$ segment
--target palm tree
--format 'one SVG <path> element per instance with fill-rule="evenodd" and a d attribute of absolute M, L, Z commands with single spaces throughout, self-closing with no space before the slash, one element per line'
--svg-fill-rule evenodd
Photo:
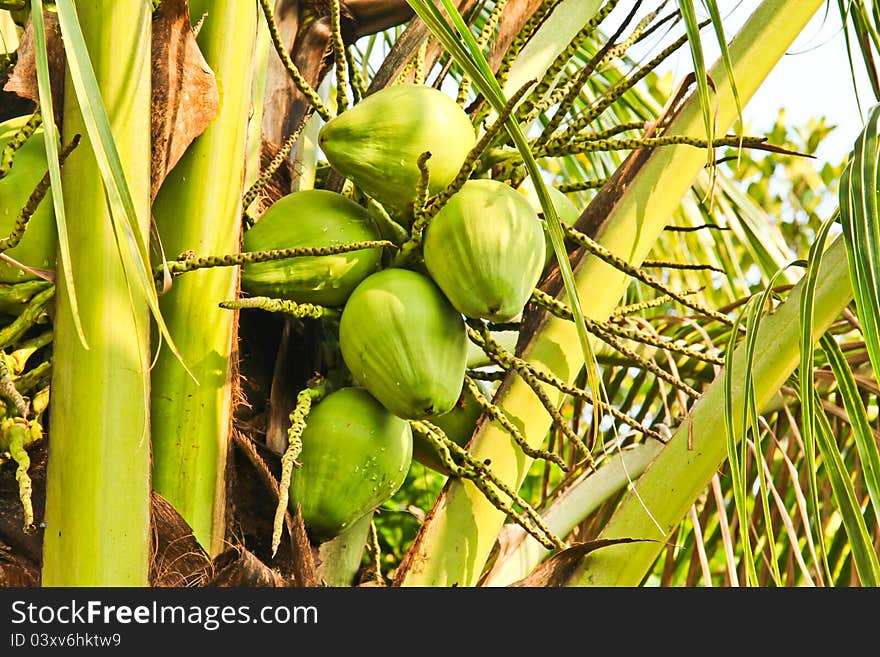
<path fill-rule="evenodd" d="M 59 228 L 58 307 L 51 353 L 53 373 L 42 581 L 49 584 L 154 583 L 171 567 L 179 580 L 216 581 L 199 570 L 234 542 L 239 578 L 350 585 L 369 576 L 384 584 L 383 565 L 395 585 L 877 585 L 880 458 L 877 452 L 876 216 L 872 204 L 876 123 L 870 121 L 840 182 L 840 212 L 812 225 L 812 243 L 791 243 L 759 194 L 745 192 L 734 163 L 718 164 L 719 155 L 769 149 L 768 158 L 790 158 L 810 145 L 769 144 L 734 130 L 742 107 L 823 3 L 819 0 L 765 0 L 729 43 L 715 1 L 706 3 L 723 58 L 705 69 L 694 2 L 619 3 L 615 0 L 293 1 L 242 3 L 155 3 L 154 34 L 172 34 L 203 55 L 221 90 L 210 81 L 153 77 L 153 164 L 116 118 L 124 110 L 114 88 L 135 83 L 130 70 L 114 71 L 112 47 L 99 38 L 107 20 L 145 26 L 143 3 L 107 3 L 93 15 L 69 0 L 56 4 L 69 70 L 60 122 L 62 146 L 79 133 L 89 137 L 60 168 L 50 151 L 51 195 Z M 502 326 L 469 320 L 473 355 L 466 374 L 483 410 L 465 450 L 430 422 L 412 421 L 412 430 L 439 448 L 446 475 L 415 466 L 398 496 L 330 541 L 310 545 L 298 512 L 287 512 L 287 489 L 310 408 L 324 394 L 312 376 L 346 376 L 336 347 L 338 312 L 269 300 L 254 302 L 237 291 L 240 237 L 277 198 L 300 188 L 339 190 L 369 209 L 402 254 L 418 253 L 421 223 L 453 190 L 421 198 L 412 227 L 327 166 L 315 143 L 321 124 L 383 88 L 402 82 L 439 86 L 467 110 L 481 139 L 464 164 L 463 177 L 491 177 L 515 186 L 532 179 L 554 254 L 520 319 Z M 117 383 L 118 347 L 96 328 L 97 317 L 130 318 L 137 377 L 123 388 Z M 696 75 L 667 91 L 652 70 L 676 49 L 690 46 Z M 46 38 L 32 27 L 47 143 L 55 144 Z M 167 73 L 170 54 L 141 31 L 131 35 L 130 50 Z M 849 15 L 870 68 L 872 13 L 853 2 Z M 8 376 L 17 395 L 34 395 L 37 364 L 25 362 Z M 204 106 L 167 105 L 176 85 L 204 84 Z M 547 185 L 566 193 L 579 213 L 573 228 L 563 228 Z M 405 531 L 395 498 L 423 506 L 417 532 Z M 197 558 L 170 566 L 168 546 L 192 530 L 184 544 Z M 165 255 L 147 255 L 147 201 Z M 144 325 L 152 312 L 158 360 L 150 370 Z M 115 262 L 118 285 L 77 263 Z M 627 51 L 648 38 L 656 41 L 650 61 L 634 62 Z M 10 454 L 23 463 L 36 438 L 12 446 L 12 429 L 3 434 Z M 97 225 L 82 225 L 80 202 L 107 209 Z M 11 428 L 41 417 L 15 411 L 15 393 L 7 393 Z M 149 555 L 149 482 L 159 542 Z M 34 333 L 25 331 L 7 343 L 7 353 L 25 350 Z M 105 310 L 112 288 L 135 312 Z M 67 495 L 74 477 L 83 477 L 88 496 Z M 133 469 L 121 483 L 109 453 Z M 178 137 L 176 156 L 156 147 L 163 129 L 166 145 Z M 147 97 L 126 96 L 146 117 Z M 75 517 L 80 531 L 53 532 Z M 136 498 L 138 513 L 116 502 Z M 390 562 L 379 554 L 382 544 L 395 552 Z M 845 230 L 828 239 L 836 219 Z M 196 49 L 189 24 L 199 22 Z M 106 364 L 86 364 L 84 352 Z"/>

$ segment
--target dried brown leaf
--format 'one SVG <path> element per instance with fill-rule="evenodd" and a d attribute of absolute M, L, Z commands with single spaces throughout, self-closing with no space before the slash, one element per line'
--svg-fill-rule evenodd
<path fill-rule="evenodd" d="M 232 462 L 236 478 L 232 503 L 239 532 L 249 539 L 248 545 L 257 557 L 271 563 L 281 572 L 292 580 L 292 585 L 300 587 L 317 586 L 317 581 L 314 558 L 300 513 L 285 513 L 285 533 L 276 555 L 272 558 L 268 543 L 272 533 L 274 513 L 279 497 L 278 478 L 258 450 L 269 451 L 265 448 L 234 430 L 233 439 L 238 454 L 244 455 L 244 459 L 235 458 Z M 278 467 L 280 461 L 275 454 L 274 466 Z"/>
<path fill-rule="evenodd" d="M 190 526 L 170 503 L 163 497 L 154 491 L 151 495 L 152 558 L 150 568 L 150 582 L 152 586 L 163 587 L 184 587 L 196 585 L 200 583 L 210 565 L 210 559 L 195 537 Z"/>
<path fill-rule="evenodd" d="M 32 23 L 29 21 L 20 41 L 17 61 L 3 90 L 39 104 L 39 100 Z M 57 125 L 59 125 L 63 103 L 64 82 L 66 58 L 56 12 L 44 11 L 44 18 L 53 106 Z"/>
<path fill-rule="evenodd" d="M 210 587 L 263 588 L 267 587 L 280 588 L 289 586 L 289 582 L 281 575 L 267 566 L 249 551 L 240 545 L 217 556 L 214 561 L 214 570 L 213 575 L 204 585 Z"/>
<path fill-rule="evenodd" d="M 152 121 L 151 132 L 152 154 L 151 179 L 151 198 L 155 196 L 168 173 L 179 160 L 192 141 L 204 131 L 216 115 L 219 108 L 219 92 L 214 74 L 203 57 L 190 23 L 189 9 L 186 0 L 164 0 L 154 16 L 152 36 Z"/>
<path fill-rule="evenodd" d="M 395 42 L 389 53 L 372 79 L 367 94 L 372 93 L 392 84 L 402 72 L 410 60 L 415 57 L 421 45 L 430 35 L 430 30 L 420 18 L 415 17 L 408 22 L 405 30 Z M 434 40 L 430 45 L 426 54 L 424 69 L 428 72 L 443 52 L 443 48 Z M 455 0 L 455 6 L 462 15 L 467 15 L 476 5 L 476 0 Z"/>

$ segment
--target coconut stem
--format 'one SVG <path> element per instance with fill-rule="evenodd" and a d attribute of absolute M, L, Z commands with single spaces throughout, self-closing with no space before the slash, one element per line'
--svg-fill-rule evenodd
<path fill-rule="evenodd" d="M 328 388 L 324 381 L 321 379 L 309 384 L 309 386 L 298 393 L 296 404 L 290 415 L 291 426 L 288 430 L 288 445 L 281 458 L 282 471 L 279 486 L 279 497 L 273 523 L 272 546 L 272 557 L 276 554 L 282 535 L 284 515 L 287 509 L 289 498 L 289 492 L 293 469 L 301 466 L 297 460 L 302 450 L 302 434 L 306 427 L 307 419 L 313 404 L 317 402 L 328 393 Z"/>
<path fill-rule="evenodd" d="M 0 178 L 4 178 L 9 172 L 13 165 L 15 153 L 32 135 L 42 122 L 42 116 L 40 111 L 36 111 L 16 132 L 8 141 L 0 152 Z"/>
<path fill-rule="evenodd" d="M 547 378 L 539 376 L 536 370 L 520 359 L 513 357 L 506 357 L 503 349 L 491 336 L 487 328 L 474 321 L 470 321 L 467 327 L 468 337 L 485 351 L 494 360 L 500 365 L 513 368 L 517 373 L 531 388 L 553 420 L 554 424 L 559 428 L 572 444 L 576 445 L 589 464 L 593 465 L 593 458 L 589 448 L 580 436 L 574 431 L 542 387 L 540 381 Z"/>
<path fill-rule="evenodd" d="M 471 481 L 494 506 L 508 515 L 544 546 L 550 549 L 564 548 L 564 543 L 549 530 L 532 506 L 506 485 L 489 469 L 488 464 L 475 460 L 466 450 L 449 439 L 440 428 L 426 421 L 410 421 L 412 428 L 430 442 L 439 456 L 443 464 L 453 476 Z M 498 492 L 499 490 L 524 510 L 522 514 L 516 511 L 511 504 L 502 499 Z"/>
<path fill-rule="evenodd" d="M 395 244 L 386 240 L 368 240 L 339 245 L 319 247 L 302 247 L 248 252 L 236 254 L 197 257 L 191 252 L 186 252 L 177 260 L 155 267 L 153 273 L 156 278 L 161 279 L 167 267 L 168 274 L 176 275 L 202 269 L 245 265 L 297 257 L 310 256 L 327 256 L 361 250 L 386 247 L 397 248 Z"/>
<path fill-rule="evenodd" d="M 603 261 L 631 277 L 659 290 L 683 305 L 707 316 L 727 326 L 733 327 L 734 323 L 731 318 L 691 299 L 687 298 L 686 294 L 671 289 L 660 280 L 616 256 L 607 249 L 587 235 L 571 227 L 563 226 L 567 237 L 584 247 Z"/>
<path fill-rule="evenodd" d="M 658 66 L 687 42 L 687 36 L 682 36 L 663 50 L 649 62 L 640 68 L 636 72 L 617 83 L 605 92 L 595 105 L 572 121 L 568 128 L 559 133 L 554 133 L 567 110 L 556 113 L 545 128 L 536 145 L 541 146 L 550 142 L 557 141 L 562 144 L 574 138 L 577 134 L 589 126 L 594 120 Z M 578 93 L 581 86 L 586 82 L 585 78 L 577 87 Z M 553 120 L 558 116 L 559 120 Z"/>
<path fill-rule="evenodd" d="M 553 105 L 553 101 L 547 100 L 546 103 L 542 101 L 554 85 L 567 62 L 586 44 L 590 41 L 593 34 L 598 26 L 617 5 L 618 0 L 608 0 L 560 53 L 546 71 L 533 91 L 523 103 L 518 113 L 520 118 L 529 116 L 529 123 L 536 118 L 536 107 L 540 107 L 539 112 Z M 612 41 L 609 41 L 609 46 L 603 49 L 584 67 L 594 71 L 601 61 L 606 60 Z M 562 98 L 554 98 L 557 103 Z M 577 88 L 583 85 L 582 82 Z"/>
<path fill-rule="evenodd" d="M 286 160 L 288 155 L 299 138 L 311 118 L 313 111 L 310 107 L 305 113 L 302 120 L 293 133 L 289 136 L 270 162 L 266 169 L 247 191 L 244 196 L 242 206 L 245 210 L 243 212 L 244 227 L 248 228 L 256 222 L 250 215 L 247 210 L 259 194 L 271 180 L 279 168 Z"/>
<path fill-rule="evenodd" d="M 303 95 L 318 114 L 327 122 L 332 118 L 332 114 L 313 87 L 307 81 L 290 57 L 284 44 L 269 0 L 259 0 L 264 15 L 268 24 L 272 43 L 286 70 L 297 88 Z"/>
<path fill-rule="evenodd" d="M 427 163 L 433 154 L 427 151 L 418 156 L 417 165 L 420 172 L 420 176 L 412 206 L 413 216 L 414 217 L 411 228 L 411 237 L 403 245 L 394 262 L 395 266 L 403 266 L 420 258 L 424 232 L 427 227 L 430 217 L 426 211 L 429 181 L 429 172 Z"/>
<path fill-rule="evenodd" d="M 49 173 L 47 171 L 35 187 L 24 206 L 19 213 L 11 232 L 7 237 L 0 239 L 0 253 L 18 246 L 26 230 L 28 224 L 39 204 L 45 196 L 50 187 Z M 75 135 L 69 144 L 59 153 L 59 159 L 62 164 L 79 143 L 80 139 L 79 135 Z"/>
<path fill-rule="evenodd" d="M 334 55 L 334 59 L 337 82 L 337 110 L 340 114 L 347 109 L 349 104 L 347 95 L 348 79 L 348 63 L 345 54 L 345 45 L 343 39 L 341 27 L 341 21 L 340 0 L 327 0 L 329 5 L 332 36 L 331 41 Z"/>
<path fill-rule="evenodd" d="M 493 404 L 483 393 L 471 377 L 465 376 L 465 384 L 486 414 L 494 420 L 499 422 L 503 428 L 507 431 L 525 453 L 533 458 L 546 460 L 557 465 L 564 471 L 568 471 L 568 467 L 559 456 L 546 450 L 531 448 L 521 433 L 502 410 Z"/>
<path fill-rule="evenodd" d="M 532 389 L 539 399 L 558 427 L 588 458 L 588 462 L 592 462 L 590 452 L 584 443 L 564 420 L 558 410 L 551 402 L 539 382 L 548 383 L 562 392 L 595 405 L 594 397 L 589 391 L 569 384 L 554 375 L 535 369 L 525 361 L 505 350 L 485 332 L 481 333 L 468 325 L 468 335 L 473 342 L 484 349 L 491 359 L 503 368 L 515 370 Z M 612 406 L 608 408 L 611 415 L 646 435 L 661 441 L 665 440 L 662 435 L 616 409 Z"/>
<path fill-rule="evenodd" d="M 288 315 L 295 318 L 304 319 L 338 318 L 340 314 L 338 310 L 314 304 L 292 302 L 288 300 L 257 296 L 225 301 L 218 304 L 221 308 L 234 310 L 245 309 L 256 309 Z"/>

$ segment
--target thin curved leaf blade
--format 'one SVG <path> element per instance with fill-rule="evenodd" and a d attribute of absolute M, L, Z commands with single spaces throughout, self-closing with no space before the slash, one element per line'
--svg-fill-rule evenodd
<path fill-rule="evenodd" d="M 35 49 L 35 56 L 40 108 L 44 119 L 45 144 L 53 205 L 58 236 L 60 267 L 65 284 L 74 324 L 79 338 L 84 348 L 88 350 L 88 343 L 82 328 L 71 266 L 69 242 L 63 197 L 59 159 L 60 134 L 54 120 L 54 107 L 53 103 L 42 0 L 31 0 L 31 10 Z"/>
<path fill-rule="evenodd" d="M 825 413 L 820 411 L 816 415 L 816 434 L 817 442 L 834 497 L 837 502 L 842 524 L 850 541 L 850 547 L 858 576 L 863 586 L 876 587 L 880 584 L 880 562 L 874 548 L 847 468 L 837 444 L 829 421 Z M 811 389 L 810 394 L 814 396 L 815 402 L 821 408 L 821 402 L 815 389 Z"/>
<path fill-rule="evenodd" d="M 874 372 L 880 372 L 880 205 L 878 201 L 878 178 L 880 154 L 880 105 L 876 105 L 870 112 L 864 129 L 855 142 L 852 158 L 841 181 L 839 194 L 841 223 L 847 252 L 850 274 L 858 316 L 861 322 L 867 350 Z"/>
<path fill-rule="evenodd" d="M 714 162 L 714 150 L 711 145 L 714 135 L 714 127 L 711 96 L 709 89 L 708 78 L 699 30 L 699 23 L 696 16 L 693 0 L 679 0 L 678 4 L 688 36 L 688 41 L 691 52 L 704 121 L 707 139 L 710 145 L 707 150 L 708 162 Z M 729 66 L 729 55 L 724 64 Z M 739 102 L 737 96 L 737 104 L 739 112 Z"/>
<path fill-rule="evenodd" d="M 831 227 L 837 215 L 837 213 L 823 223 L 810 250 L 807 269 L 804 279 L 804 292 L 799 301 L 799 393 L 801 401 L 801 431 L 803 438 L 807 468 L 811 510 L 816 528 L 821 527 L 819 492 L 820 487 L 817 476 L 816 455 L 817 444 L 816 431 L 817 418 L 824 415 L 821 405 L 817 406 L 814 402 L 813 392 L 814 388 L 813 373 L 814 369 L 815 321 L 815 305 L 819 272 L 823 260 L 825 243 Z M 820 534 L 818 541 L 826 575 L 831 581 L 831 573 L 828 565 L 826 545 Z"/>
<path fill-rule="evenodd" d="M 121 160 L 114 141 L 110 123 L 72 0 L 59 0 L 56 4 L 60 26 L 64 40 L 70 74 L 93 150 L 103 180 L 120 255 L 127 280 L 138 287 L 148 305 L 163 338 L 177 358 L 182 361 L 162 317 L 158 301 L 158 295 L 154 284 L 147 245 L 138 227 L 139 221 L 127 182 Z"/>
<path fill-rule="evenodd" d="M 880 453 L 870 423 L 867 411 L 863 403 L 852 371 L 840 346 L 830 334 L 826 333 L 820 340 L 822 348 L 835 376 L 843 403 L 848 415 L 855 439 L 866 487 L 868 491 L 878 525 L 880 525 Z"/>

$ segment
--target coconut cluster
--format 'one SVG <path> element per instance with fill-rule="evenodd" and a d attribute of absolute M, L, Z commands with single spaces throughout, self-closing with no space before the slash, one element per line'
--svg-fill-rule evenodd
<path fill-rule="evenodd" d="M 503 322 L 516 318 L 526 305 L 548 259 L 544 224 L 527 196 L 492 178 L 466 181 L 432 216 L 423 235 L 422 261 L 407 268 L 383 266 L 380 249 L 367 249 L 331 256 L 302 256 L 243 266 L 241 288 L 250 293 L 339 308 L 339 350 L 354 386 L 332 393 L 318 404 L 303 436 L 303 460 L 313 463 L 296 471 L 291 489 L 292 504 L 300 504 L 307 528 L 327 538 L 393 495 L 403 482 L 401 458 L 411 454 L 400 448 L 400 421 L 427 420 L 452 429 L 453 438 L 463 445 L 469 438 L 481 407 L 463 384 L 468 357 L 467 318 Z M 424 85 L 399 84 L 375 93 L 323 125 L 318 142 L 332 169 L 382 205 L 402 226 L 410 225 L 421 176 L 419 160 L 427 152 L 428 195 L 440 194 L 456 179 L 477 139 L 466 112 L 443 92 Z M 344 195 L 324 190 L 298 191 L 274 203 L 244 236 L 244 251 L 328 246 L 382 238 L 382 232 L 366 209 Z M 364 462 L 374 478 L 391 481 L 389 486 L 343 486 L 329 496 L 326 481 L 335 469 L 363 471 Z M 413 456 L 437 470 L 444 469 L 432 447 L 417 439 Z M 389 475 L 383 479 L 375 460 L 379 453 Z M 355 440 L 354 433 L 369 432 L 376 440 Z M 363 424 L 367 415 L 377 425 L 371 432 Z M 353 424 L 338 420 L 352 416 Z M 347 453 L 342 464 L 338 451 Z M 338 400 L 344 392 L 349 403 Z"/>

